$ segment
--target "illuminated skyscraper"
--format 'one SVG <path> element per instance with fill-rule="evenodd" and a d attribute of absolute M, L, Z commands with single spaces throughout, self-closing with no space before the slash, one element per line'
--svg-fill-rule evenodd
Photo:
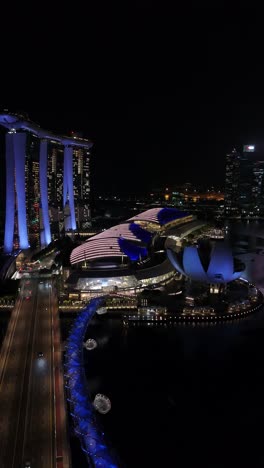
<path fill-rule="evenodd" d="M 26 203 L 26 211 L 28 231 L 28 237 L 29 243 L 32 247 L 36 247 L 40 246 L 40 225 L 39 221 L 40 199 L 40 191 L 39 168 L 39 150 L 40 148 L 39 139 L 27 131 L 26 136 L 26 144 L 25 167 L 25 181 Z"/>
<path fill-rule="evenodd" d="M 86 229 L 91 226 L 90 221 L 91 216 L 90 209 L 90 153 L 86 150 L 81 148 L 73 150 L 73 174 L 74 196 L 75 201 L 76 221 L 78 230 L 81 231 Z"/>
<path fill-rule="evenodd" d="M 53 239 L 59 237 L 64 228 L 63 201 L 63 182 L 64 150 L 63 146 L 54 141 L 50 141 L 48 145 L 48 163 L 47 161 L 48 169 L 47 173 L 48 177 L 48 202 L 50 219 L 51 235 Z"/>
<path fill-rule="evenodd" d="M 225 196 L 225 213 L 227 217 L 236 217 L 240 216 L 246 218 L 263 216 L 264 212 L 264 161 L 260 161 L 256 160 L 254 145 L 247 145 L 243 147 L 243 152 L 241 156 L 235 149 L 234 151 L 226 156 L 226 173 Z"/>
<path fill-rule="evenodd" d="M 253 173 L 252 196 L 252 206 L 253 212 L 255 216 L 263 216 L 264 212 L 264 161 L 255 161 L 253 164 Z"/>
<path fill-rule="evenodd" d="M 235 217 L 239 216 L 240 212 L 239 203 L 239 190 L 240 168 L 240 155 L 234 148 L 232 152 L 226 155 L 226 166 L 225 189 L 225 215 L 228 217 Z"/>
<path fill-rule="evenodd" d="M 253 162 L 254 164 L 253 155 L 255 148 L 253 145 L 247 145 L 243 147 L 243 152 L 240 158 L 240 166 L 239 189 L 239 198 L 240 212 L 242 216 L 248 216 L 253 215 L 252 209 L 253 199 L 252 195 L 253 185 Z"/>
<path fill-rule="evenodd" d="M 27 116 L 8 113 L 0 114 L 0 124 L 9 130 L 6 134 L 6 211 L 4 247 L 6 252 L 10 252 L 16 247 L 23 249 L 41 244 L 42 248 L 48 244 L 61 233 L 64 220 L 64 229 L 72 232 L 76 231 L 76 222 L 75 191 L 78 203 L 89 202 L 88 196 L 89 190 L 89 160 L 85 158 L 93 144 L 87 140 L 76 136 L 69 137 L 59 136 L 44 130 L 29 120 Z M 16 240 L 16 229 L 18 238 Z"/>

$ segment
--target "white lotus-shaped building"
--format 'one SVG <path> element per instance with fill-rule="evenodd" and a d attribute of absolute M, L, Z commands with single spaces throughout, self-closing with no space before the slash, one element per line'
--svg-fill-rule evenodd
<path fill-rule="evenodd" d="M 217 242 L 213 243 L 203 243 L 199 246 L 192 245 L 186 247 L 178 253 L 170 249 L 167 249 L 167 253 L 168 257 L 175 269 L 184 275 L 191 278 L 192 280 L 214 284 L 222 284 L 230 282 L 240 277 L 241 273 L 244 269 L 244 264 L 233 257 L 231 248 L 224 242 Z"/>

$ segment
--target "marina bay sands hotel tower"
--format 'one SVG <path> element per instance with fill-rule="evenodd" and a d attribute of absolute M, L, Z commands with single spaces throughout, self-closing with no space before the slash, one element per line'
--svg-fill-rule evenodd
<path fill-rule="evenodd" d="M 57 238 L 63 231 L 68 232 L 85 229 L 89 226 L 90 212 L 90 169 L 89 165 L 90 157 L 89 151 L 93 144 L 89 141 L 73 133 L 70 137 L 56 135 L 49 131 L 43 130 L 35 123 L 29 120 L 28 116 L 4 111 L 0 116 L 0 125 L 7 129 L 5 138 L 6 176 L 6 211 L 4 245 L 5 252 L 9 253 L 18 248 L 25 249 L 31 246 L 36 247 L 40 245 L 44 247 L 48 245 L 52 239 Z"/>

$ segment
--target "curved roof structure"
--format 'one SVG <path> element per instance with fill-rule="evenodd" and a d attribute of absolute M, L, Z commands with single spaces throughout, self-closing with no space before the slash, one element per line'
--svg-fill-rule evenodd
<path fill-rule="evenodd" d="M 84 244 L 75 248 L 72 253 L 70 258 L 71 264 L 76 264 L 85 261 L 94 261 L 105 258 L 122 258 L 126 257 L 133 261 L 137 260 L 148 255 L 148 252 L 145 246 L 142 246 L 142 241 L 130 228 L 132 223 L 128 224 L 123 224 L 115 226 L 94 236 L 86 241 Z M 145 231 L 147 239 L 151 240 L 151 234 Z"/>
<path fill-rule="evenodd" d="M 167 224 L 178 219 L 188 216 L 189 215 L 185 212 L 172 208 L 152 208 L 135 216 L 131 218 L 127 221 L 141 221 L 153 223 L 162 226 Z"/>
<path fill-rule="evenodd" d="M 98 239 L 113 237 L 120 238 L 120 237 L 128 239 L 134 241 L 140 241 L 141 239 L 135 234 L 131 228 L 132 224 L 135 224 L 133 223 L 125 223 L 118 225 L 114 226 L 107 230 L 100 233 L 95 236 Z"/>
<path fill-rule="evenodd" d="M 244 267 L 241 263 L 238 268 L 237 266 L 231 250 L 224 242 L 217 242 L 209 248 L 200 248 L 192 245 L 192 246 L 185 247 L 181 253 L 177 253 L 170 249 L 167 249 L 168 257 L 175 269 L 194 280 L 209 283 L 228 283 L 240 277 Z"/>
<path fill-rule="evenodd" d="M 154 223 L 160 227 L 172 221 L 188 217 L 187 213 L 171 208 L 154 208 L 137 215 L 124 223 L 115 226 L 96 235 L 89 239 L 84 243 L 73 250 L 70 258 L 71 264 L 76 264 L 82 262 L 89 261 L 93 262 L 98 260 L 114 258 L 126 258 L 135 261 L 144 258 L 148 255 L 147 247 L 150 243 L 154 234 L 147 230 L 147 226 L 143 228 L 138 222 L 143 221 L 146 223 Z"/>
<path fill-rule="evenodd" d="M 70 259 L 72 264 L 78 263 L 86 260 L 91 261 L 97 260 L 101 258 L 112 257 L 121 257 L 125 255 L 121 250 L 119 245 L 118 238 L 116 237 L 97 238 L 95 235 L 94 237 L 88 240 L 88 241 L 74 249 L 71 255 Z"/>

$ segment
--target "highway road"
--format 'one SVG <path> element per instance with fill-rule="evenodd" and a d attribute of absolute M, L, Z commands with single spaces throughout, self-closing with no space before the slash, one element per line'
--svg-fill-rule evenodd
<path fill-rule="evenodd" d="M 56 426 L 54 364 L 54 332 L 53 325 L 55 305 L 55 296 L 52 292 L 52 279 L 43 280 L 26 278 L 21 280 L 21 289 L 20 296 L 12 313 L 0 356 L 0 468 L 23 468 L 28 460 L 33 468 L 51 468 L 56 467 Z M 43 352 L 43 357 L 38 357 L 39 352 Z"/>

